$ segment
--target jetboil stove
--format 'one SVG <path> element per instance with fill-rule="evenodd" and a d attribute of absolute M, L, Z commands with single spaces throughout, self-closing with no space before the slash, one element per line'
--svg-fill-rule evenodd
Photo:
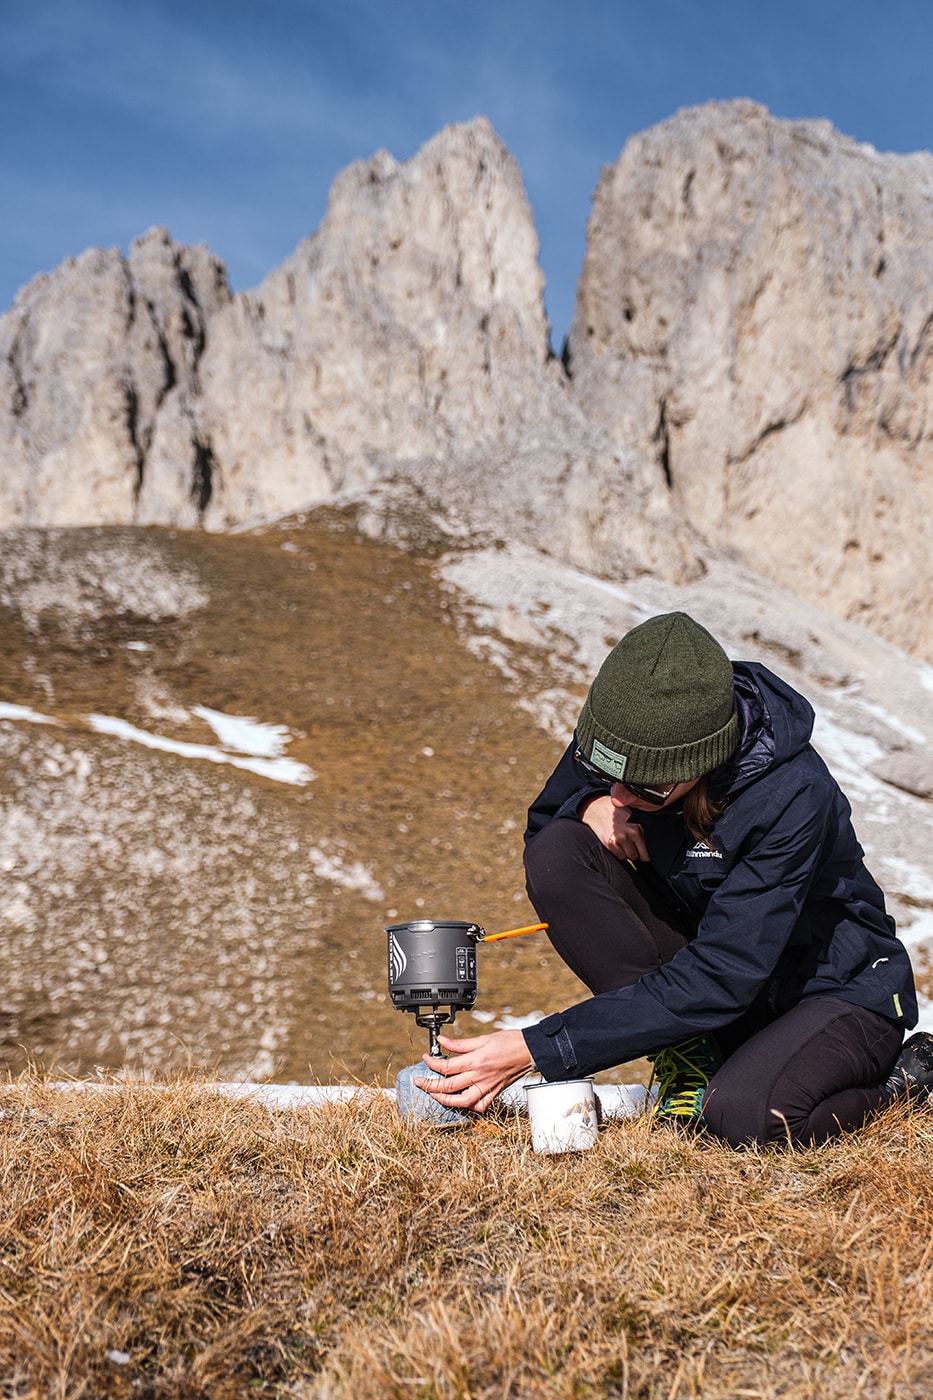
<path fill-rule="evenodd" d="M 457 1011 L 472 1008 L 477 997 L 477 944 L 544 929 L 545 923 L 488 935 L 479 924 L 450 920 L 423 919 L 388 926 L 385 930 L 388 938 L 388 976 L 390 997 L 395 1008 L 415 1014 L 416 1023 L 429 1031 L 431 1056 L 443 1054 L 437 1037 L 440 1027 L 455 1020 Z"/>

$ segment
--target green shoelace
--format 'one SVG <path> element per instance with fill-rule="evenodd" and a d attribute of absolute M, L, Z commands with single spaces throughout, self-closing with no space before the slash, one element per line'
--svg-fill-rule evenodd
<path fill-rule="evenodd" d="M 702 1119 L 703 1098 L 713 1076 L 722 1065 L 722 1058 L 715 1040 L 710 1036 L 700 1035 L 663 1050 L 650 1057 L 653 1067 L 649 1090 L 657 1084 L 657 1098 L 651 1113 L 655 1119 L 699 1123 Z"/>

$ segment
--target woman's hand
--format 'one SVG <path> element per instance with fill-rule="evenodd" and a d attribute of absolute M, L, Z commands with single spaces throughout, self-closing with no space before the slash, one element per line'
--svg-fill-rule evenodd
<path fill-rule="evenodd" d="M 580 812 L 581 820 L 593 830 L 605 848 L 620 859 L 649 861 L 642 826 L 629 820 L 633 810 L 612 796 L 607 794 L 590 799 Z"/>
<path fill-rule="evenodd" d="M 458 1040 L 440 1036 L 440 1043 L 451 1058 L 425 1056 L 425 1062 L 436 1075 L 445 1077 L 439 1086 L 437 1079 L 415 1078 L 414 1083 L 431 1094 L 438 1102 L 447 1107 L 484 1112 L 502 1090 L 533 1069 L 533 1062 L 522 1033 L 516 1030 L 506 1030 L 487 1035 Z"/>

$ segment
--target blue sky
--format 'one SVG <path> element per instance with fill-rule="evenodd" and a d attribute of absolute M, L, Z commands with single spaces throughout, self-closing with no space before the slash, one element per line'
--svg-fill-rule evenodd
<path fill-rule="evenodd" d="M 537 221 L 555 349 L 569 327 L 590 202 L 602 166 L 614 162 L 628 137 L 685 106 L 713 99 L 751 97 L 783 117 L 827 117 L 841 130 L 882 150 L 907 151 L 933 147 L 933 5 L 922 0 L 584 0 L 10 0 L 0 0 L 0 312 L 31 277 L 92 245 L 123 246 L 154 224 L 166 224 L 178 242 L 204 242 L 225 261 L 235 290 L 255 285 L 320 223 L 335 174 L 383 146 L 404 160 L 445 125 L 484 113 L 519 162 Z"/>

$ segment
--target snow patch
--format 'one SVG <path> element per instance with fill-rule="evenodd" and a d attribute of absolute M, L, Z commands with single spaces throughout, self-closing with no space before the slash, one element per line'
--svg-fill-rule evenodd
<path fill-rule="evenodd" d="M 860 696 L 852 696 L 852 703 L 860 709 L 872 715 L 882 721 L 891 730 L 900 734 L 911 742 L 925 747 L 927 743 L 926 735 L 921 731 L 905 722 L 882 706 L 868 701 Z"/>
<path fill-rule="evenodd" d="M 192 706 L 191 713 L 202 719 L 211 727 L 224 748 L 252 756 L 274 758 L 283 756 L 292 733 L 283 725 L 261 722 L 251 717 L 235 716 L 213 710 L 201 705 Z"/>
<path fill-rule="evenodd" d="M 902 858 L 889 855 L 883 859 L 883 869 L 894 877 L 898 894 L 911 900 L 930 905 L 933 909 L 933 882 L 928 872 Z M 933 922 L 929 933 L 933 936 Z M 889 886 L 892 882 L 889 878 L 886 882 Z"/>
<path fill-rule="evenodd" d="M 288 758 L 264 758 L 227 753 L 221 749 L 206 745 L 174 740 L 142 730 L 118 718 L 94 714 L 85 717 L 88 724 L 93 731 L 134 742 L 151 749 L 175 754 L 182 757 L 203 760 L 217 764 L 224 764 L 290 785 L 303 785 L 318 776 L 308 766 Z"/>
<path fill-rule="evenodd" d="M 22 706 L 6 702 L 0 702 L 0 719 L 7 719 L 18 720 L 26 722 L 53 725 L 60 723 L 55 719 L 37 712 L 26 706 Z"/>
<path fill-rule="evenodd" d="M 315 779 L 318 775 L 306 765 L 284 756 L 284 751 L 291 734 L 285 726 L 259 722 L 251 718 L 226 715 L 197 705 L 192 712 L 205 720 L 214 730 L 224 747 L 218 748 L 208 745 L 175 740 L 140 729 L 119 718 L 95 714 L 84 716 L 85 723 L 96 732 L 137 743 L 154 750 L 231 766 L 289 785 L 303 785 Z M 0 701 L 0 718 L 38 724 L 59 725 L 61 721 L 24 706 Z"/>
<path fill-rule="evenodd" d="M 385 1098 L 394 1101 L 396 1097 L 395 1089 L 358 1085 L 310 1085 L 220 1081 L 206 1084 L 205 1091 L 239 1100 L 257 1102 L 271 1109 L 296 1110 L 306 1108 L 318 1108 L 329 1104 L 355 1102 L 366 1103 L 374 1098 Z M 638 1084 L 622 1085 L 599 1085 L 596 1089 L 604 1118 L 633 1117 L 644 1111 L 647 1096 L 644 1086 Z M 63 1092 L 89 1092 L 118 1093 L 126 1088 L 143 1089 L 155 1093 L 163 1092 L 162 1086 L 153 1082 L 125 1084 L 75 1080 L 50 1083 L 47 1088 Z M 525 1084 L 538 1082 L 537 1077 L 521 1080 L 502 1091 L 500 1098 L 504 1105 L 517 1113 L 526 1109 Z"/>
<path fill-rule="evenodd" d="M 544 1018 L 545 1013 L 538 1011 L 533 1011 L 522 1015 L 503 1015 L 496 1022 L 496 1029 L 509 1030 L 514 1029 L 521 1030 L 536 1024 Z"/>

